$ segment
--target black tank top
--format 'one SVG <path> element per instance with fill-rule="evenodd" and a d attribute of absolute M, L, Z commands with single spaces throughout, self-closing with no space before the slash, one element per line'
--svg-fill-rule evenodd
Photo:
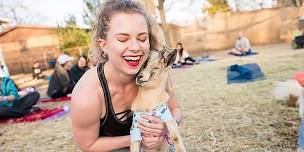
<path fill-rule="evenodd" d="M 106 113 L 104 117 L 100 119 L 100 127 L 99 136 L 122 136 L 131 134 L 129 132 L 132 125 L 132 116 L 128 116 L 131 114 L 131 110 L 128 110 L 121 112 L 115 114 L 112 104 L 110 93 L 108 86 L 107 81 L 104 74 L 104 64 L 102 63 L 98 65 L 97 70 L 99 80 L 103 89 L 106 109 Z M 116 117 L 120 115 L 122 115 L 120 118 Z M 127 118 L 126 119 L 122 121 L 123 118 Z"/>

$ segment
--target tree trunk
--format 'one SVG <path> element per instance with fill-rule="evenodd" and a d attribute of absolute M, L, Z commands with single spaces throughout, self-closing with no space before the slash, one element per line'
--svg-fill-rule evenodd
<path fill-rule="evenodd" d="M 160 15 L 161 22 L 161 26 L 164 32 L 166 39 L 166 44 L 170 46 L 171 45 L 169 31 L 169 27 L 167 23 L 166 22 L 165 12 L 164 8 L 164 4 L 165 0 L 158 0 L 158 8 Z"/>

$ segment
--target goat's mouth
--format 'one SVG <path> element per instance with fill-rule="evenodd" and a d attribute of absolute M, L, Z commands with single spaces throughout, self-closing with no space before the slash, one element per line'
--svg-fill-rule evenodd
<path fill-rule="evenodd" d="M 134 67 L 138 66 L 140 62 L 141 56 L 142 55 L 137 55 L 139 56 L 123 56 L 123 58 L 129 66 Z"/>
<path fill-rule="evenodd" d="M 138 79 L 136 79 L 136 84 L 140 86 L 142 86 L 148 82 L 149 81 Z"/>

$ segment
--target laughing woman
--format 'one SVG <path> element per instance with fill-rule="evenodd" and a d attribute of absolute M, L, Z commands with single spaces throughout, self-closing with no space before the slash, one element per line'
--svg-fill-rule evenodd
<path fill-rule="evenodd" d="M 138 91 L 138 87 L 135 82 L 136 75 L 143 64 L 148 58 L 150 49 L 159 50 L 160 46 L 160 41 L 156 34 L 158 33 L 156 25 L 147 14 L 142 5 L 137 2 L 129 0 L 106 0 L 101 6 L 97 21 L 93 29 L 93 48 L 91 59 L 98 65 L 86 72 L 76 85 L 72 94 L 72 125 L 74 137 L 80 148 L 85 151 L 112 151 L 130 147 L 130 137 L 129 133 L 132 122 L 132 113 L 130 110 L 132 103 Z M 159 147 L 163 140 L 167 130 L 165 125 L 159 118 L 151 116 L 145 116 L 139 126 L 143 134 L 142 147 L 147 149 Z M 182 113 L 178 102 L 172 90 L 167 88 L 170 95 L 169 103 L 169 107 L 173 115 L 177 121 L 182 121 Z M 171 88 L 171 83 L 169 83 L 168 88 Z M 148 121 L 153 123 L 147 125 Z"/>

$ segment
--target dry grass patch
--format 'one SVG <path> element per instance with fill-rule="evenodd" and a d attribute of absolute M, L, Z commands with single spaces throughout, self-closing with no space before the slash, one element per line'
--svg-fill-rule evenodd
<path fill-rule="evenodd" d="M 274 82 L 290 79 L 294 72 L 304 70 L 304 49 L 298 50 L 291 50 L 289 45 L 283 44 L 263 46 L 254 48 L 261 54 L 254 56 L 240 58 L 222 55 L 217 61 L 199 64 L 189 69 L 179 69 L 172 72 L 175 85 L 176 93 L 181 102 L 185 115 L 185 119 L 181 126 L 181 130 L 183 135 L 186 147 L 190 151 L 257 151 L 296 151 L 296 145 L 297 131 L 300 121 L 297 108 L 288 108 L 283 102 L 275 101 L 271 94 Z M 77 149 L 72 139 L 71 126 L 71 121 L 68 114 L 62 118 L 50 121 L 43 121 L 31 123 L 8 125 L 0 124 L 0 151 L 76 151 Z M 227 85 L 226 74 L 226 66 L 233 64 L 239 64 L 252 63 L 254 62 L 258 63 L 266 76 L 266 80 L 242 84 L 237 84 Z M 63 105 L 63 103 L 49 103 L 41 105 L 45 107 L 54 107 Z"/>

